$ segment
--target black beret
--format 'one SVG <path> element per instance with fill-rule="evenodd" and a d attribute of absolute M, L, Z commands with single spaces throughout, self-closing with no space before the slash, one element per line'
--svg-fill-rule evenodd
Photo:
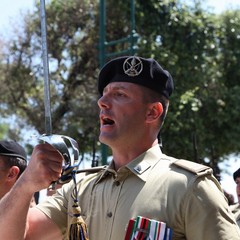
<path fill-rule="evenodd" d="M 105 64 L 101 70 L 99 74 L 98 81 L 98 92 L 102 95 L 105 87 L 111 82 L 128 82 L 138 84 L 144 86 L 153 90 L 163 95 L 168 98 L 169 98 L 172 93 L 174 86 L 172 77 L 168 71 L 163 69 L 157 61 L 151 58 L 146 59 L 141 57 L 133 56 L 122 56 L 124 57 L 119 57 L 112 60 Z"/>
<path fill-rule="evenodd" d="M 240 167 L 238 170 L 233 173 L 233 178 L 235 182 L 236 180 L 237 179 L 235 178 L 240 177 Z"/>
<path fill-rule="evenodd" d="M 18 157 L 26 161 L 27 161 L 27 155 L 23 147 L 16 142 L 17 141 L 9 140 L 4 140 L 0 141 L 0 155 L 7 156 Z"/>

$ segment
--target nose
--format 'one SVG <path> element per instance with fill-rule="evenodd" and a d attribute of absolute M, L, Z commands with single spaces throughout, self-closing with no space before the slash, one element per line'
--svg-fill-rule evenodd
<path fill-rule="evenodd" d="M 98 101 L 98 105 L 100 109 L 109 108 L 110 107 L 110 103 L 108 99 L 107 94 L 105 94 L 101 96 Z"/>

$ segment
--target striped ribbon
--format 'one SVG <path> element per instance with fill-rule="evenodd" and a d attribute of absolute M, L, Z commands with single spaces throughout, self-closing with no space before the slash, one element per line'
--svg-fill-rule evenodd
<path fill-rule="evenodd" d="M 166 223 L 152 219 L 147 218 L 140 216 L 139 216 L 135 219 L 130 219 L 127 228 L 125 238 L 125 240 L 171 240 L 172 238 L 172 230 L 166 226 Z"/>

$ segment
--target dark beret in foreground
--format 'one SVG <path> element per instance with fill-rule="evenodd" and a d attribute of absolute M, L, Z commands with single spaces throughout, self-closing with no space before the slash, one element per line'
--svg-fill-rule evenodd
<path fill-rule="evenodd" d="M 236 180 L 237 179 L 235 178 L 240 177 L 240 167 L 238 170 L 233 173 L 233 178 L 235 182 Z"/>
<path fill-rule="evenodd" d="M 105 64 L 101 70 L 99 74 L 98 83 L 98 91 L 102 96 L 104 88 L 110 83 L 113 82 L 128 82 L 138 84 L 144 86 L 153 90 L 163 95 L 168 98 L 169 98 L 172 93 L 174 86 L 172 77 L 168 71 L 163 69 L 157 61 L 151 58 L 146 59 L 141 57 L 133 56 L 125 56 L 123 57 L 119 57 L 112 60 Z"/>
<path fill-rule="evenodd" d="M 27 155 L 23 147 L 16 142 L 17 141 L 7 140 L 4 140 L 0 141 L 0 155 L 7 156 L 18 157 L 26 161 L 27 161 Z"/>

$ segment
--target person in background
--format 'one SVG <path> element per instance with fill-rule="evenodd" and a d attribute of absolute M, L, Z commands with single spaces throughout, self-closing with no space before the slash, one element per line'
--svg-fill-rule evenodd
<path fill-rule="evenodd" d="M 229 206 L 230 205 L 233 205 L 235 203 L 234 199 L 234 195 L 229 193 L 224 190 L 224 194 L 226 197 L 228 201 Z"/>
<path fill-rule="evenodd" d="M 26 169 L 27 165 L 27 155 L 23 147 L 15 141 L 11 140 L 1 140 L 0 143 L 0 199 L 9 191 L 23 172 Z"/>
<path fill-rule="evenodd" d="M 101 240 L 147 239 L 160 239 L 155 236 L 155 228 L 165 236 L 164 226 L 167 226 L 167 238 L 174 240 L 240 240 L 240 231 L 231 213 L 219 181 L 213 176 L 212 168 L 189 161 L 178 159 L 163 154 L 159 145 L 158 136 L 168 110 L 170 96 L 173 90 L 173 78 L 155 59 L 132 56 L 126 56 L 112 59 L 101 69 L 98 80 L 100 130 L 99 140 L 110 147 L 112 151 L 112 162 L 107 166 L 103 167 L 97 172 L 86 174 L 82 173 L 78 174 L 75 180 L 65 184 L 55 194 L 33 208 L 29 209 L 30 200 L 34 192 L 46 188 L 61 176 L 62 169 L 63 155 L 50 144 L 38 144 L 34 149 L 28 167 L 9 193 L 0 202 L 0 235 L 2 239 L 34 239 L 55 240 L 65 238 L 72 240 L 80 239 Z M 141 221 L 134 232 L 133 238 L 128 237 L 133 221 Z M 153 228 L 148 228 L 149 222 Z"/>
<path fill-rule="evenodd" d="M 236 191 L 238 200 L 235 204 L 230 206 L 230 208 L 232 212 L 234 215 L 236 221 L 240 229 L 240 168 L 233 173 L 233 178 L 236 184 Z"/>
<path fill-rule="evenodd" d="M 0 199 L 9 191 L 26 168 L 27 166 L 27 155 L 24 149 L 20 144 L 13 140 L 1 140 L 0 143 Z M 31 201 L 30 207 L 32 207 L 36 206 L 38 196 L 38 192 L 37 191 Z"/>

